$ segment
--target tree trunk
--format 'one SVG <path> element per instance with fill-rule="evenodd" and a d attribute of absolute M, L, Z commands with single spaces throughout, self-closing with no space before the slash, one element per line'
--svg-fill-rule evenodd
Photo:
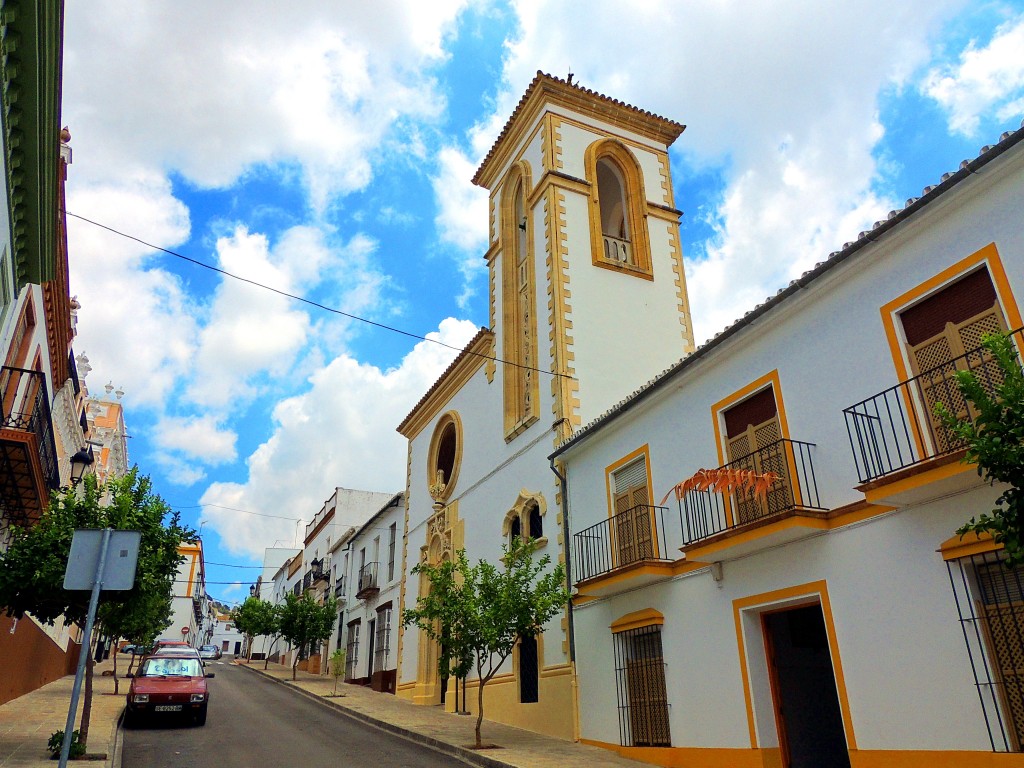
<path fill-rule="evenodd" d="M 297 670 L 297 665 L 299 661 L 299 655 L 297 652 L 292 666 L 293 677 L 292 678 L 293 682 L 296 680 Z"/>
<path fill-rule="evenodd" d="M 478 714 L 475 727 L 476 748 L 482 748 L 481 730 L 484 708 L 483 698 L 484 688 L 486 681 L 482 675 L 482 671 L 478 669 Z"/>
<path fill-rule="evenodd" d="M 93 671 L 95 663 L 94 658 L 92 653 L 90 653 L 87 661 L 85 673 L 83 705 L 81 720 L 79 741 L 84 749 L 87 745 L 90 724 L 93 690 Z"/>
<path fill-rule="evenodd" d="M 119 683 L 117 666 L 118 654 L 116 642 L 112 647 L 113 661 L 113 678 L 115 691 L 114 692 L 116 696 L 119 692 Z"/>

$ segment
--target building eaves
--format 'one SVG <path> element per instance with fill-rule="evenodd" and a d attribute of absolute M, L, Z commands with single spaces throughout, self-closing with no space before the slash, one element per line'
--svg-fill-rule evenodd
<path fill-rule="evenodd" d="M 615 420 L 668 385 L 678 375 L 696 365 L 713 350 L 796 293 L 883 236 L 887 232 L 913 216 L 926 206 L 934 202 L 983 167 L 997 159 L 1024 139 L 1024 120 L 1018 130 L 1003 132 L 997 144 L 983 146 L 976 158 L 963 160 L 957 170 L 945 173 L 937 184 L 926 186 L 920 196 L 909 198 L 902 209 L 890 211 L 886 218 L 875 222 L 870 229 L 860 232 L 857 239 L 849 242 L 784 287 L 692 352 L 565 439 L 548 458 L 553 460 L 591 436 L 601 427 Z"/>
<path fill-rule="evenodd" d="M 365 530 L 370 529 L 377 520 L 386 512 L 390 509 L 399 505 L 404 499 L 404 492 L 398 492 L 382 507 L 361 526 L 353 535 L 350 539 L 353 541 L 359 538 Z"/>
<path fill-rule="evenodd" d="M 404 434 L 404 430 L 413 419 L 418 412 L 457 370 L 462 367 L 465 361 L 471 358 L 485 356 L 474 349 L 481 340 L 492 333 L 490 329 L 482 326 L 475 336 L 468 342 L 451 363 L 415 405 L 397 428 L 398 433 Z"/>

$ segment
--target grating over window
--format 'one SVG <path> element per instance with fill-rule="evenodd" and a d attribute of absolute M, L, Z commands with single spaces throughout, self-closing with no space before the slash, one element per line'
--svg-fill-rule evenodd
<path fill-rule="evenodd" d="M 538 646 L 536 636 L 521 636 L 519 646 L 519 669 L 520 703 L 535 703 L 539 701 L 538 660 Z"/>
<path fill-rule="evenodd" d="M 348 625 L 348 633 L 346 649 L 346 679 L 354 679 L 358 658 L 360 626 L 360 620 L 356 620 Z"/>
<path fill-rule="evenodd" d="M 385 607 L 377 610 L 375 649 L 375 669 L 382 671 L 386 670 L 389 657 L 390 649 L 391 626 L 392 620 L 392 607 Z"/>
<path fill-rule="evenodd" d="M 615 662 L 616 690 L 619 714 L 620 744 L 624 746 L 643 746 L 664 747 L 671 746 L 669 723 L 669 712 L 660 626 L 655 625 L 627 630 L 613 635 Z"/>
<path fill-rule="evenodd" d="M 992 749 L 997 752 L 1020 752 L 1024 743 L 1024 571 L 1021 567 L 1007 568 L 1000 552 L 988 552 L 950 561 L 947 565 L 970 662 L 973 669 L 983 716 L 989 735 Z"/>

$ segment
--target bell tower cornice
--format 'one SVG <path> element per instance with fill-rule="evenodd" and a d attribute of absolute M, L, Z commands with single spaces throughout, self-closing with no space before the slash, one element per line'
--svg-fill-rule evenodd
<path fill-rule="evenodd" d="M 685 125 L 633 106 L 570 82 L 538 71 L 472 179 L 474 184 L 490 189 L 522 138 L 533 128 L 547 106 L 557 106 L 583 116 L 612 124 L 667 147 L 671 145 L 685 129 Z"/>

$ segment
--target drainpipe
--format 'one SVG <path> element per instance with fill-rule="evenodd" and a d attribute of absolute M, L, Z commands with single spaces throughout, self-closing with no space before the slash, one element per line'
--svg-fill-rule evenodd
<path fill-rule="evenodd" d="M 549 466 L 558 479 L 560 488 L 562 523 L 563 551 L 566 570 L 566 585 L 569 592 L 567 632 L 568 636 L 569 660 L 573 673 L 573 681 L 572 685 L 574 702 L 573 713 L 573 731 L 574 741 L 580 741 L 579 705 L 575 671 L 575 642 L 572 594 L 572 585 L 569 531 L 569 510 L 568 481 L 567 476 L 560 473 L 553 458 L 549 458 Z"/>

